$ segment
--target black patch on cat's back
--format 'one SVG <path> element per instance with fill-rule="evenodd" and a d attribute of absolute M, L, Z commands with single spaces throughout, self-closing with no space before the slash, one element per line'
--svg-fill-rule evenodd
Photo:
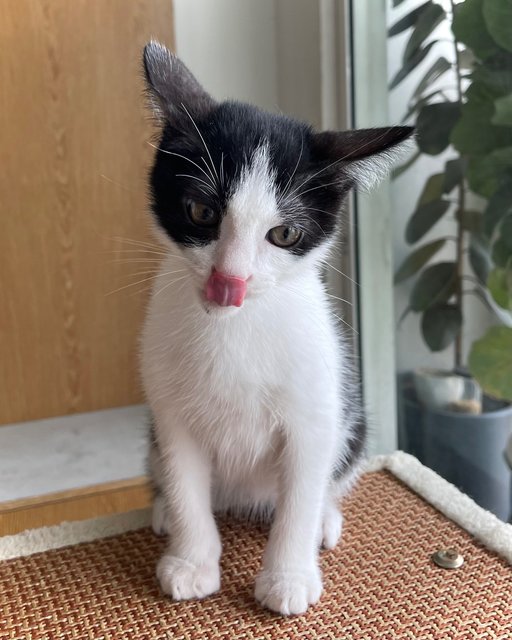
<path fill-rule="evenodd" d="M 360 418 L 355 424 L 347 444 L 348 449 L 336 462 L 332 475 L 332 479 L 336 481 L 339 480 L 350 471 L 353 466 L 358 462 L 363 455 L 366 443 L 367 429 L 367 425 L 364 418 Z"/>

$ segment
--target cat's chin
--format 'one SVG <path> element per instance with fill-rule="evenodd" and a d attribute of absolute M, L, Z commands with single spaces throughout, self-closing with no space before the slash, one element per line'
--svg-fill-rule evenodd
<path fill-rule="evenodd" d="M 240 311 L 241 307 L 231 306 L 221 306 L 215 303 L 210 302 L 203 300 L 202 302 L 202 306 L 206 314 L 212 317 L 219 318 L 226 318 L 231 317 L 235 315 Z"/>

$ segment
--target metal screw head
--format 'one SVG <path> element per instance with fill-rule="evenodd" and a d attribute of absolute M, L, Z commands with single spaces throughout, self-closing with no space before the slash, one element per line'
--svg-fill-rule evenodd
<path fill-rule="evenodd" d="M 462 555 L 458 553 L 455 549 L 444 549 L 436 551 L 432 556 L 432 559 L 435 564 L 443 568 L 450 569 L 456 569 L 461 567 L 464 563 L 464 559 Z"/>

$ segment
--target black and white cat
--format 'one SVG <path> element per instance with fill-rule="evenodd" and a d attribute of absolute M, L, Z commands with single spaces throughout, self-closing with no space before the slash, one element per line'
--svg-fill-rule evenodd
<path fill-rule="evenodd" d="M 398 149 L 413 132 L 409 127 L 316 133 L 306 124 L 241 103 L 213 101 L 181 61 L 158 43 L 152 42 L 144 50 L 144 67 L 149 93 L 164 127 L 150 179 L 155 231 L 166 252 L 158 275 L 171 277 L 165 286 L 157 278 L 142 335 L 141 364 L 143 383 L 154 421 L 154 438 L 149 458 L 157 491 L 152 522 L 156 531 L 170 533 L 170 543 L 156 570 L 163 591 L 176 599 L 201 598 L 219 590 L 221 544 L 213 513 L 218 510 L 273 513 L 273 520 L 260 574 L 256 577 L 255 596 L 264 606 L 283 614 L 302 613 L 321 596 L 322 582 L 318 562 L 318 547 L 334 548 L 342 532 L 342 517 L 337 502 L 356 480 L 364 450 L 365 426 L 345 349 L 333 317 L 321 274 L 339 228 L 341 206 L 350 189 L 362 181 L 365 185 L 385 173 Z"/>

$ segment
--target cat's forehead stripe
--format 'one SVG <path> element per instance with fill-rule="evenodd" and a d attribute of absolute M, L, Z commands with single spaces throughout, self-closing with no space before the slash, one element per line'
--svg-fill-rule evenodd
<path fill-rule="evenodd" d="M 237 221 L 243 222 L 254 218 L 255 214 L 262 217 L 277 218 L 278 208 L 275 180 L 275 176 L 270 164 L 270 157 L 268 144 L 262 144 L 255 151 L 247 164 L 240 173 L 239 181 L 234 187 L 228 202 L 228 210 Z"/>

